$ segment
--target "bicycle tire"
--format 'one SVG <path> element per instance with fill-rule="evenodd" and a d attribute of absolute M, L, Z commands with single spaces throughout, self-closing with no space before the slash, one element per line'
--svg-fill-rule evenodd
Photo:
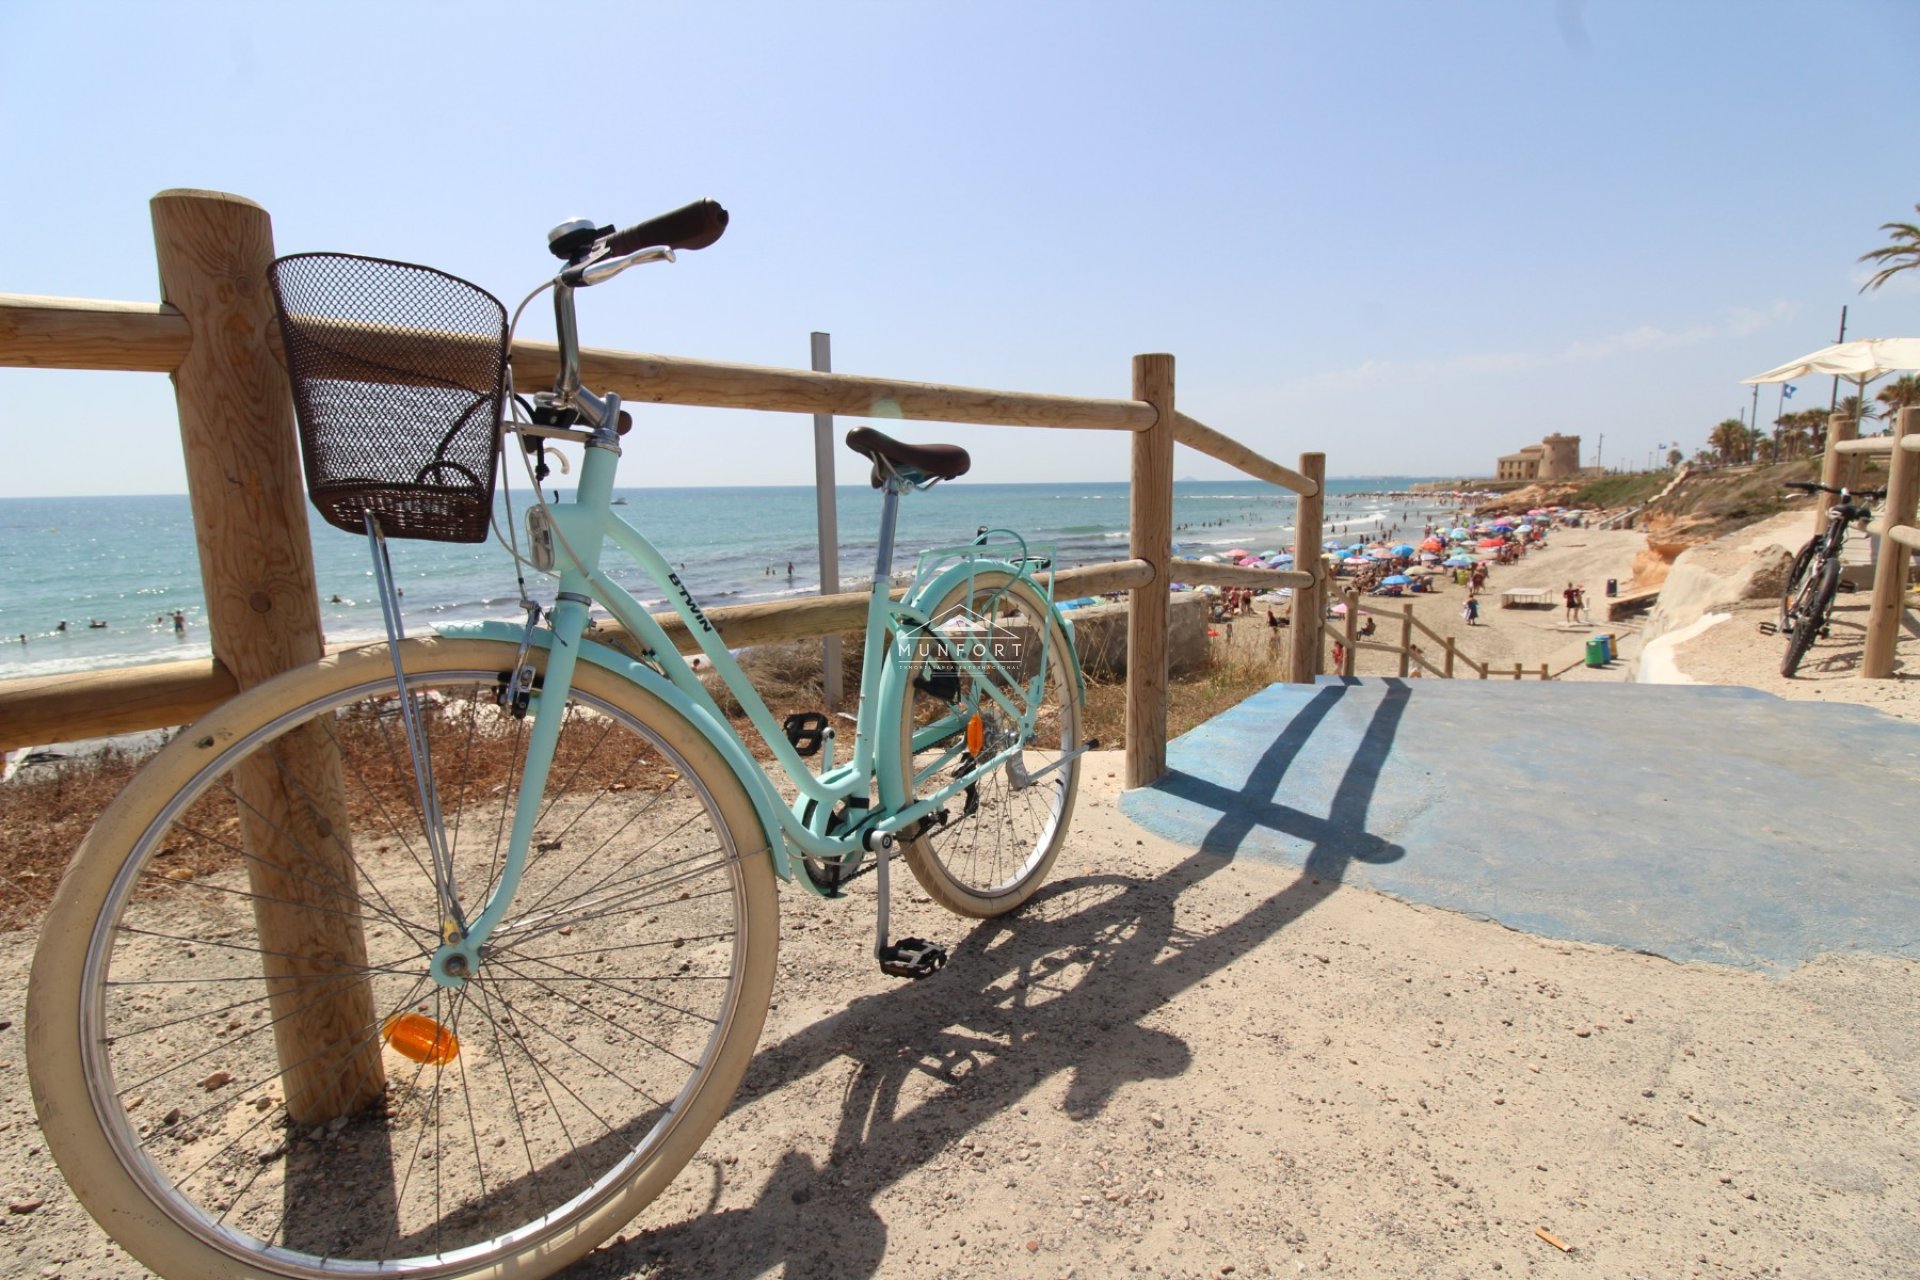
<path fill-rule="evenodd" d="M 1804 587 L 1812 572 L 1822 540 L 1821 535 L 1815 535 L 1807 540 L 1800 548 L 1793 559 L 1782 593 L 1777 629 L 1783 633 L 1789 632 L 1793 620 L 1792 607 L 1795 600 Z"/>
<path fill-rule="evenodd" d="M 959 585 L 928 614 L 937 623 L 964 607 L 972 617 L 991 616 L 998 633 L 1016 635 L 1027 645 L 1044 629 L 1050 639 L 1041 654 L 1044 703 L 1031 740 L 1039 750 L 1024 750 L 1018 758 L 1030 775 L 1057 765 L 1051 773 L 1020 787 L 1006 765 L 949 801 L 948 820 L 924 828 L 901 848 L 908 866 L 928 895 L 955 914 L 986 919 L 1010 912 L 1027 900 L 1044 881 L 1065 842 L 1077 793 L 1081 756 L 1075 755 L 1060 765 L 1060 758 L 1079 749 L 1081 716 L 1078 682 L 1064 660 L 1073 652 L 1057 614 L 1027 581 L 999 571 L 978 573 L 970 584 Z M 949 698 L 909 679 L 900 721 L 908 795 L 924 794 L 927 771 L 965 749 L 963 727 L 914 753 L 914 728 L 953 716 L 958 706 L 979 710 L 985 749 L 1003 748 L 1014 723 L 968 680 Z M 954 767 L 970 767 L 963 755 Z"/>
<path fill-rule="evenodd" d="M 1838 559 L 1828 559 L 1821 564 L 1815 576 L 1809 580 L 1792 610 L 1793 624 L 1780 670 L 1783 677 L 1792 679 L 1825 621 L 1837 590 L 1840 568 Z"/>
<path fill-rule="evenodd" d="M 441 918 L 424 864 L 406 857 L 412 766 L 390 713 L 397 705 L 390 651 L 381 646 L 337 655 L 246 692 L 175 738 L 105 812 L 78 851 L 47 917 L 28 988 L 28 1053 L 35 1103 L 50 1148 L 81 1202 L 129 1253 L 163 1277 L 309 1277 L 350 1273 L 450 1278 L 548 1276 L 612 1235 L 670 1183 L 724 1112 L 753 1053 L 770 999 L 778 943 L 774 877 L 752 806 L 739 780 L 695 727 L 646 690 L 582 662 L 565 713 L 542 822 L 514 907 L 464 988 L 451 992 L 422 978 Z M 510 644 L 420 639 L 402 647 L 410 685 L 421 691 L 453 857 L 483 898 L 519 777 L 521 721 L 491 703 L 491 689 L 516 660 Z M 365 985 L 372 1014 L 318 1051 L 362 1066 L 376 1054 L 387 1078 L 358 1110 L 309 1126 L 310 1098 L 272 1044 L 291 1004 Z M 308 987 L 282 973 L 276 1005 L 258 969 L 293 958 L 251 940 L 257 912 L 330 913 L 290 900 L 317 887 L 322 901 L 351 904 L 364 921 L 363 961 L 346 949 L 300 957 L 322 974 Z M 241 760 L 284 782 L 299 803 L 263 819 Z M 339 796 L 288 764 L 304 740 L 340 763 Z M 324 848 L 305 848 L 296 832 L 317 830 L 344 851 L 353 877 L 323 878 Z M 347 839 L 304 820 L 344 814 Z M 242 850 L 234 830 L 249 820 L 268 827 Z M 290 886 L 280 898 L 252 878 L 257 871 Z"/>

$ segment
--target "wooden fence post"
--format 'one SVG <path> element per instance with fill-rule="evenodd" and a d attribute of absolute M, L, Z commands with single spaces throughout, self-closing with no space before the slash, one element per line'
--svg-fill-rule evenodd
<path fill-rule="evenodd" d="M 1893 677 L 1900 621 L 1913 552 L 1883 532 L 1880 538 L 1861 672 L 1864 678 L 1884 679 Z M 1920 408 L 1910 406 L 1900 409 L 1893 433 L 1893 447 L 1889 460 L 1888 496 L 1883 507 L 1884 529 L 1911 524 L 1915 520 L 1916 503 L 1920 501 L 1920 456 L 1904 449 L 1900 443 L 1909 436 L 1920 435 Z"/>
<path fill-rule="evenodd" d="M 1454 637 L 1448 636 L 1444 642 L 1444 674 L 1446 678 L 1453 679 L 1455 672 L 1455 665 L 1456 643 Z"/>
<path fill-rule="evenodd" d="M 243 690 L 322 656 L 320 617 L 288 382 L 267 341 L 273 315 L 266 274 L 274 254 L 269 214 L 250 200 L 215 192 L 170 189 L 153 197 L 151 209 L 163 299 L 187 318 L 193 341 L 173 377 L 213 652 Z M 272 753 L 234 771 L 267 985 L 288 1108 L 295 1124 L 315 1124 L 355 1110 L 381 1096 L 383 1080 L 370 986 L 340 979 L 366 964 L 338 757 L 328 738 L 311 728 L 281 737 Z"/>
<path fill-rule="evenodd" d="M 1165 773 L 1169 647 L 1169 587 L 1171 558 L 1175 423 L 1175 361 L 1171 354 L 1140 354 L 1133 358 L 1133 399 L 1153 405 L 1158 416 L 1154 425 L 1133 435 L 1129 499 L 1131 555 L 1154 566 L 1153 581 L 1131 590 L 1128 621 L 1126 724 L 1126 785 L 1129 789 L 1150 785 Z"/>
<path fill-rule="evenodd" d="M 1858 438 L 1858 425 L 1856 420 L 1844 413 L 1834 413 L 1829 416 L 1827 444 L 1823 457 L 1821 483 L 1839 488 L 1853 472 L 1852 459 L 1838 450 L 1836 446 L 1842 442 Z M 1823 494 L 1816 494 L 1814 535 L 1819 536 L 1827 529 L 1829 508 L 1833 505 L 1833 499 Z"/>
<path fill-rule="evenodd" d="M 1352 677 L 1357 659 L 1358 635 L 1358 624 L 1361 607 L 1359 592 L 1349 589 L 1343 595 L 1348 606 L 1343 628 L 1345 657 L 1338 675 Z"/>
<path fill-rule="evenodd" d="M 1403 614 L 1401 627 L 1400 654 L 1398 673 L 1403 679 L 1408 676 L 1411 669 L 1411 648 L 1413 641 L 1413 605 L 1407 602 L 1403 607 Z"/>
<path fill-rule="evenodd" d="M 1295 589 L 1293 611 L 1293 647 L 1290 651 L 1288 681 L 1294 683 L 1311 683 L 1321 670 L 1321 653 L 1328 571 L 1322 561 L 1322 532 L 1325 510 L 1325 455 L 1321 453 L 1301 453 L 1299 471 L 1313 483 L 1313 493 L 1301 495 L 1296 505 L 1295 569 L 1313 574 L 1313 585 Z"/>

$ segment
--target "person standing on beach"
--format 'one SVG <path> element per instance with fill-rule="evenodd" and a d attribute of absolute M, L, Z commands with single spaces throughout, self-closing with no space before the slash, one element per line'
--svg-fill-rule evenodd
<path fill-rule="evenodd" d="M 184 636 L 186 631 L 186 621 L 183 611 L 176 610 L 173 616 L 173 625 L 176 636 Z"/>
<path fill-rule="evenodd" d="M 1476 626 L 1479 612 L 1479 603 L 1476 596 L 1469 595 L 1463 611 L 1463 615 L 1468 626 Z"/>
<path fill-rule="evenodd" d="M 1563 597 L 1565 604 L 1565 621 L 1569 623 L 1577 622 L 1580 605 L 1580 591 L 1573 583 L 1568 582 L 1563 592 Z"/>

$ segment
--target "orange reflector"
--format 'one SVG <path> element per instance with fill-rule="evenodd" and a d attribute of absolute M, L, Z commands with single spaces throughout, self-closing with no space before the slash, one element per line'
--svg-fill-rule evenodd
<path fill-rule="evenodd" d="M 413 1061 L 435 1065 L 443 1065 L 453 1060 L 459 1053 L 459 1044 L 456 1036 L 433 1019 L 418 1013 L 406 1013 L 390 1017 L 383 1025 L 383 1037 L 394 1050 Z"/>
<path fill-rule="evenodd" d="M 968 752 L 976 757 L 982 752 L 984 744 L 984 723 L 982 717 L 977 712 L 969 720 L 966 727 L 966 741 Z"/>

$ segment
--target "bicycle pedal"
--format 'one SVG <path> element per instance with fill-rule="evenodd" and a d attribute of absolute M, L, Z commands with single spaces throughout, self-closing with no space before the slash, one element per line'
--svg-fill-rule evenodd
<path fill-rule="evenodd" d="M 1763 621 L 1758 624 L 1760 633 L 1767 636 L 1773 636 L 1779 634 L 1779 628 L 1776 623 Z"/>
<path fill-rule="evenodd" d="M 803 758 L 819 752 L 829 721 L 824 712 L 803 712 L 790 715 L 783 721 L 783 733 Z"/>
<path fill-rule="evenodd" d="M 1857 593 L 1860 588 L 1858 583 L 1843 577 L 1836 582 L 1837 593 L 1848 594 Z"/>
<path fill-rule="evenodd" d="M 917 938 L 905 938 L 879 949 L 878 957 L 882 971 L 892 976 L 918 980 L 931 976 L 943 968 L 949 956 L 945 947 Z"/>

